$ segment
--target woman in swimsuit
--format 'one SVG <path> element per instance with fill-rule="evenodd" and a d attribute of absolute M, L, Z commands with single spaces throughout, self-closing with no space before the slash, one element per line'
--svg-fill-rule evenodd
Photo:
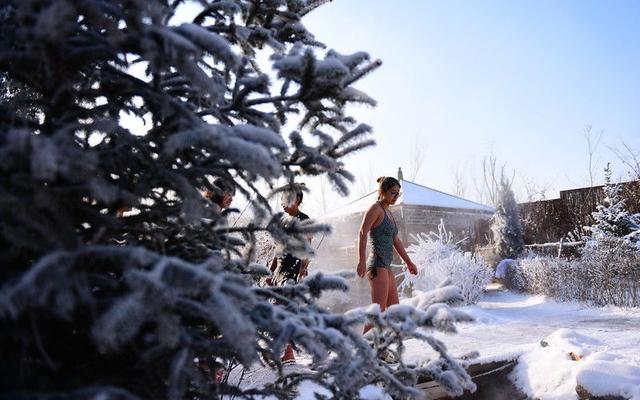
<path fill-rule="evenodd" d="M 389 206 L 394 204 L 400 195 L 401 186 L 399 181 L 392 177 L 380 177 L 377 181 L 379 185 L 378 194 L 378 201 L 370 207 L 364 216 L 359 233 L 359 260 L 357 268 L 357 275 L 362 278 L 367 275 L 370 282 L 372 303 L 379 303 L 381 311 L 385 311 L 389 306 L 399 303 L 395 278 L 390 268 L 393 256 L 394 247 L 401 258 L 406 264 L 411 274 L 417 274 L 417 268 L 408 255 L 398 235 L 398 228 L 393 215 L 389 210 Z M 370 253 L 368 261 L 365 262 L 367 237 L 370 239 Z M 365 326 L 365 332 L 369 328 Z"/>

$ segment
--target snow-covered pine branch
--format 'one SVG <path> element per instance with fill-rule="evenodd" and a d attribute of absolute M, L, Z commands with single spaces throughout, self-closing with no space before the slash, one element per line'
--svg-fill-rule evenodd
<path fill-rule="evenodd" d="M 395 370 L 381 364 L 353 326 L 353 317 L 330 314 L 316 306 L 314 300 L 322 290 L 345 289 L 342 280 L 324 276 L 311 277 L 294 287 L 262 288 L 254 284 L 267 270 L 251 261 L 257 233 L 268 232 L 288 252 L 311 253 L 305 236 L 327 229 L 314 224 L 283 223 L 260 188 L 276 186 L 278 177 L 292 183 L 304 175 L 326 175 L 343 195 L 353 177 L 344 166 L 344 156 L 371 145 L 369 128 L 345 114 L 348 102 L 374 102 L 352 86 L 381 64 L 362 52 L 344 56 L 325 48 L 304 26 L 300 18 L 323 1 L 271 1 L 217 0 L 188 2 L 95 0 L 7 0 L 0 5 L 0 264 L 0 345 L 4 350 L 0 389 L 7 396 L 62 398 L 112 396 L 120 398 L 215 398 L 244 391 L 240 386 L 215 380 L 215 372 L 231 364 L 259 362 L 279 370 L 281 346 L 292 341 L 318 359 L 335 362 L 315 378 L 339 395 L 371 382 L 388 382 L 391 393 L 415 394 L 411 379 L 400 378 Z M 214 191 L 213 178 L 222 178 L 251 203 L 254 217 L 245 225 L 229 226 L 225 219 L 241 210 L 221 210 L 201 195 L 202 190 Z M 202 8 L 190 23 L 170 24 L 187 2 Z M 273 52 L 271 62 L 280 75 L 272 79 L 261 69 L 256 57 L 262 51 Z M 336 386 L 354 364 L 375 367 L 363 370 L 347 389 Z M 313 137 L 306 132 L 284 132 L 282 128 L 297 113 L 301 118 L 300 128 L 324 132 Z M 282 394 L 287 384 L 254 389 L 252 395 Z M 437 308 L 438 325 L 458 316 L 444 308 Z M 435 322 L 421 315 L 420 323 Z M 193 360 L 203 360 L 209 371 Z"/>
<path fill-rule="evenodd" d="M 595 247 L 607 247 L 612 248 L 620 246 L 634 247 L 640 252 L 640 214 L 631 214 L 626 208 L 624 199 L 620 198 L 621 186 L 611 181 L 611 170 L 608 164 L 605 171 L 604 199 L 597 204 L 595 213 L 593 211 L 594 224 L 586 229 L 591 233 L 586 244 L 587 249 Z"/>

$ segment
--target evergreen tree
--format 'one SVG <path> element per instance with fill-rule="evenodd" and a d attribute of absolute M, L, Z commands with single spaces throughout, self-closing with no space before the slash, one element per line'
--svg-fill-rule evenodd
<path fill-rule="evenodd" d="M 625 202 L 620 196 L 621 190 L 620 185 L 612 182 L 610 164 L 604 170 L 605 175 L 604 196 L 602 200 L 596 207 L 596 211 L 592 213 L 594 219 L 594 223 L 589 229 L 591 235 L 590 240 L 594 243 L 618 239 L 628 242 L 633 245 L 637 245 L 640 240 L 640 215 L 636 214 L 632 214 L 626 209 Z"/>
<path fill-rule="evenodd" d="M 444 345 L 418 328 L 454 331 L 453 322 L 467 318 L 447 305 L 461 297 L 452 287 L 436 295 L 423 311 L 401 307 L 383 314 L 373 309 L 347 315 L 331 315 L 317 306 L 315 299 L 326 289 L 347 289 L 343 278 L 316 275 L 293 287 L 263 288 L 253 284 L 266 269 L 251 262 L 257 232 L 268 232 L 287 252 L 311 253 L 306 236 L 328 228 L 308 223 L 284 224 L 256 185 L 274 186 L 283 177 L 288 186 L 271 191 L 298 189 L 293 179 L 306 175 L 325 175 L 343 195 L 352 176 L 344 167 L 343 157 L 374 144 L 367 136 L 371 129 L 343 113 L 346 103 L 376 103 L 352 85 L 380 65 L 363 52 L 347 55 L 325 49 L 301 23 L 302 18 L 326 0 L 227 0 L 193 1 L 199 12 L 190 23 L 171 24 L 183 1 L 143 0 L 7 0 L 0 4 L 0 77 L 15 90 L 3 91 L 0 103 L 0 341 L 0 393 L 8 397 L 43 398 L 218 398 L 223 394 L 245 397 L 265 395 L 287 398 L 300 380 L 311 379 L 341 398 L 355 398 L 363 385 L 381 382 L 394 397 L 419 396 L 414 386 L 418 373 L 434 377 L 453 394 L 475 387 L 464 370 L 447 355 Z M 212 371 L 240 363 L 246 366 L 258 361 L 281 372 L 279 354 L 289 341 L 313 355 L 316 371 L 283 377 L 268 387 L 245 390 L 226 381 L 218 382 L 192 361 L 204 359 Z M 212 178 L 220 176 L 251 201 L 255 216 L 247 226 L 228 227 L 222 214 L 202 197 L 200 190 L 214 190 Z M 375 353 L 414 336 L 434 347 L 440 356 L 416 368 L 402 364 L 393 368 L 379 361 Z M 257 53 L 270 50 L 275 82 L 259 68 Z M 353 326 L 367 320 L 374 324 L 373 350 Z M 291 116 L 298 116 L 300 130 L 285 135 L 283 128 Z M 145 122 L 144 129 L 132 131 L 126 118 Z"/>
<path fill-rule="evenodd" d="M 492 220 L 491 228 L 498 255 L 503 259 L 508 258 L 516 258 L 521 254 L 524 249 L 524 244 L 519 212 L 513 191 L 509 182 L 503 177 L 500 184 L 500 189 L 498 195 L 498 201 L 496 205 L 496 210 Z"/>

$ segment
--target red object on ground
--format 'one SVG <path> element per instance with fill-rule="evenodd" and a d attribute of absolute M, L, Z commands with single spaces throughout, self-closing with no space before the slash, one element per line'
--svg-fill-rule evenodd
<path fill-rule="evenodd" d="M 292 344 L 288 344 L 282 357 L 281 360 L 284 363 L 290 363 L 295 362 L 295 356 Z"/>

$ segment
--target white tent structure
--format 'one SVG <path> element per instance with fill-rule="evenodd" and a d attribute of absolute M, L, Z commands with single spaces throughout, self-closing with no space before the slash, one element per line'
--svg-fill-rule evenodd
<path fill-rule="evenodd" d="M 474 212 L 493 214 L 494 208 L 434 189 L 405 180 L 401 180 L 401 189 L 402 193 L 396 202 L 395 207 L 402 205 L 424 206 L 438 208 L 449 209 L 468 210 Z M 320 220 L 332 219 L 341 216 L 364 212 L 376 201 L 378 195 L 377 191 L 374 191 L 360 198 L 331 211 L 320 218 Z"/>

